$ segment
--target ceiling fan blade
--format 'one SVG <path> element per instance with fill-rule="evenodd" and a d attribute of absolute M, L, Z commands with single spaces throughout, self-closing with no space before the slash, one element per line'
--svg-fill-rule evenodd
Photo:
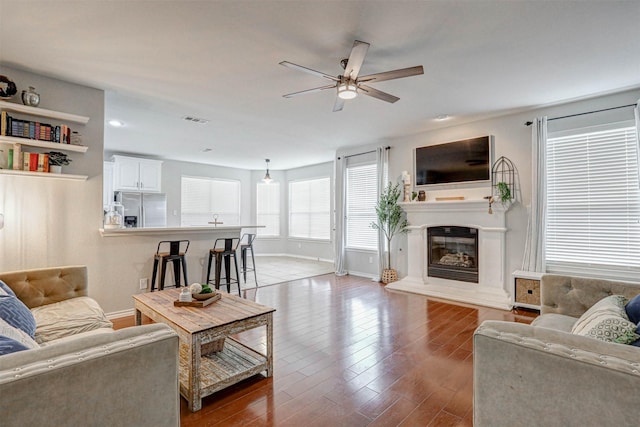
<path fill-rule="evenodd" d="M 401 69 L 363 76 L 357 80 L 360 82 L 365 82 L 369 83 L 395 79 L 407 77 L 424 74 L 423 66 L 415 66 L 412 67 Z"/>
<path fill-rule="evenodd" d="M 333 112 L 337 112 L 342 111 L 343 108 L 345 103 L 345 100 L 337 96 L 336 97 L 336 98 L 333 109 Z"/>
<path fill-rule="evenodd" d="M 369 47 L 369 43 L 364 42 L 356 40 L 354 43 L 352 50 L 349 57 L 347 65 L 345 69 L 344 76 L 353 80 L 357 78 L 366 55 Z"/>
<path fill-rule="evenodd" d="M 400 99 L 400 98 L 384 92 L 378 90 L 366 85 L 358 85 L 358 93 L 367 95 L 390 103 L 394 103 Z"/>
<path fill-rule="evenodd" d="M 314 93 L 329 89 L 335 89 L 336 85 L 332 84 L 333 85 L 328 85 L 312 89 L 305 90 L 297 92 L 286 94 L 282 96 L 286 98 L 291 98 L 296 96 Z"/>
<path fill-rule="evenodd" d="M 323 78 L 333 81 L 339 81 L 339 79 L 333 76 L 305 67 L 287 61 L 283 61 L 279 63 L 279 64 L 289 68 L 295 69 Z"/>

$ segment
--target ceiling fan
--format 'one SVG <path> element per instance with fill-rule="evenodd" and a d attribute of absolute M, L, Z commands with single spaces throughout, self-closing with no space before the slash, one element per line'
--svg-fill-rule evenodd
<path fill-rule="evenodd" d="M 401 98 L 378 90 L 367 84 L 372 83 L 424 74 L 423 66 L 416 66 L 363 76 L 358 76 L 369 47 L 369 43 L 356 40 L 351 51 L 349 58 L 341 60 L 340 64 L 344 70 L 344 74 L 336 77 L 283 60 L 280 65 L 314 75 L 331 81 L 331 84 L 312 89 L 287 94 L 282 96 L 288 98 L 331 89 L 335 89 L 337 94 L 333 109 L 334 112 L 341 111 L 346 100 L 355 98 L 359 94 L 367 95 L 393 104 Z"/>

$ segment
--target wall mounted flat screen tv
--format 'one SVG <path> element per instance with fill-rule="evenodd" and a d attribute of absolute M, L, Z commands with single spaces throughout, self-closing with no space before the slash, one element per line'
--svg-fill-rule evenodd
<path fill-rule="evenodd" d="M 416 148 L 415 153 L 415 168 L 416 186 L 425 185 L 455 183 L 490 180 L 491 156 L 491 136 L 480 137 L 446 143 Z"/>

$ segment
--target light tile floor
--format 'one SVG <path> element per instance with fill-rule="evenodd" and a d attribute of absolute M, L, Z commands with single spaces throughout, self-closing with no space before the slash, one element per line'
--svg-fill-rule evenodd
<path fill-rule="evenodd" d="M 271 285 L 288 281 L 320 275 L 334 272 L 334 263 L 283 256 L 256 256 L 256 273 L 259 286 Z M 246 284 L 244 283 L 243 272 L 240 273 L 241 277 L 242 289 L 254 288 L 256 285 L 253 272 L 248 270 Z M 250 267 L 251 260 L 249 256 L 248 263 Z"/>

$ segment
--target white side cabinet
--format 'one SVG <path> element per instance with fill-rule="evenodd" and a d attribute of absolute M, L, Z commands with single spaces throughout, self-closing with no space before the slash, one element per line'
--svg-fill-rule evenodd
<path fill-rule="evenodd" d="M 113 155 L 114 165 L 114 190 L 119 191 L 133 191 L 156 192 L 161 192 L 161 175 L 162 161 L 141 158 Z"/>

